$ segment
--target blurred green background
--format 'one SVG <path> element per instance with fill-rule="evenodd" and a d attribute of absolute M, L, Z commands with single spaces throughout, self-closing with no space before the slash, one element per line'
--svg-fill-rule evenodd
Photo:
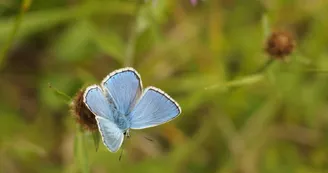
<path fill-rule="evenodd" d="M 91 172 L 95 173 L 116 172 L 164 173 L 168 172 L 195 173 L 207 172 L 224 173 L 328 173 L 328 36 L 327 32 L 328 0 L 262 0 L 254 1 L 232 0 L 200 0 L 195 7 L 187 0 L 159 0 L 155 2 L 126 0 L 0 0 L 0 173 L 20 173 Z M 178 101 L 182 109 L 182 114 L 172 122 L 161 126 L 132 132 L 132 137 L 126 141 L 122 160 L 118 161 L 120 153 L 110 153 L 101 142 L 97 153 L 91 133 L 81 132 L 69 110 L 68 102 L 56 94 L 49 84 L 72 97 L 81 87 L 98 83 L 113 70 L 132 65 L 141 75 L 145 87 L 151 85 L 161 88 Z M 264 51 L 266 38 L 275 30 L 283 30 L 293 33 L 297 46 L 293 53 L 283 61 L 278 60 L 260 73 L 253 74 L 271 58 Z M 144 136 L 154 140 L 149 141 Z"/>

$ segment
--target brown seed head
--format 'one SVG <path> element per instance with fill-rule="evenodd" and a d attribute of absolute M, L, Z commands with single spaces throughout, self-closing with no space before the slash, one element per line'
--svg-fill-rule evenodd
<path fill-rule="evenodd" d="M 83 95 L 85 91 L 85 89 L 81 89 L 83 90 L 78 91 L 72 102 L 71 106 L 71 110 L 73 115 L 76 119 L 78 123 L 79 123 L 87 130 L 91 131 L 95 131 L 98 129 L 97 124 L 95 117 L 95 116 L 87 107 L 83 101 Z"/>
<path fill-rule="evenodd" d="M 270 36 L 267 41 L 265 51 L 272 57 L 278 59 L 283 59 L 284 57 L 289 55 L 293 50 L 295 46 L 295 42 L 291 34 L 286 32 L 281 31 L 279 32 L 273 32 Z"/>

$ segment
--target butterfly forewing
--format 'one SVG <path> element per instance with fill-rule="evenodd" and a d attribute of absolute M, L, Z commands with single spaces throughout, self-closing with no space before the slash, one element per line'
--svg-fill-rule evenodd
<path fill-rule="evenodd" d="M 112 98 L 119 112 L 123 114 L 123 115 L 127 115 L 135 104 L 137 99 L 140 97 L 142 91 L 142 87 L 141 80 L 139 75 L 134 69 L 130 68 L 122 68 L 124 69 L 117 70 L 108 75 L 103 81 L 102 84 L 103 87 L 108 93 Z"/>

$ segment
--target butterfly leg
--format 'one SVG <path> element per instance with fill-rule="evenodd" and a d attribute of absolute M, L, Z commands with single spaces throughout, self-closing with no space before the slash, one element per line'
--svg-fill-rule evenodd
<path fill-rule="evenodd" d="M 119 157 L 119 161 L 121 161 L 124 149 L 122 147 L 121 152 Z"/>
<path fill-rule="evenodd" d="M 153 142 L 153 139 L 149 138 L 145 136 L 143 137 L 149 141 Z"/>
<path fill-rule="evenodd" d="M 128 128 L 124 133 L 124 135 L 128 138 L 130 138 L 130 133 Z"/>

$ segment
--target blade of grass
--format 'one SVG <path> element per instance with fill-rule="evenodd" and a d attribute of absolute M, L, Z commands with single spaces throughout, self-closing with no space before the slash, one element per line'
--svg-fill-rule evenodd
<path fill-rule="evenodd" d="M 262 23 L 263 37 L 264 41 L 266 40 L 270 33 L 270 26 L 268 16 L 265 12 L 265 14 L 263 14 L 262 19 Z"/>
<path fill-rule="evenodd" d="M 51 10 L 31 12 L 24 15 L 24 19 L 21 24 L 20 31 L 17 35 L 17 37 L 25 36 L 25 35 L 38 32 L 48 28 L 51 28 L 59 24 L 78 19 L 83 18 L 94 15 L 101 15 L 99 14 L 108 15 L 119 14 L 134 15 L 134 11 L 135 7 L 134 3 L 120 2 L 113 1 L 105 2 L 91 1 L 93 2 L 86 3 L 70 8 L 60 8 Z M 11 18 L 5 18 L 0 20 L 0 40 L 10 34 L 12 29 L 11 26 L 16 22 Z"/>
<path fill-rule="evenodd" d="M 25 13 L 29 8 L 31 4 L 31 0 L 23 0 L 21 5 L 19 13 L 16 17 L 13 28 L 10 34 L 9 35 L 8 39 L 4 46 L 1 50 L 0 55 L 0 70 L 5 66 L 7 54 L 10 48 L 14 41 L 16 35 L 20 27 L 23 20 L 23 17 Z"/>
<path fill-rule="evenodd" d="M 83 132 L 83 128 L 79 125 L 77 125 L 76 132 L 75 140 L 74 145 L 74 151 L 75 159 L 77 162 L 77 164 L 82 173 L 88 173 L 90 172 L 88 160 L 88 156 L 87 153 L 85 140 L 86 140 Z"/>
<path fill-rule="evenodd" d="M 233 87 L 237 87 L 246 85 L 250 85 L 258 82 L 262 80 L 264 77 L 263 75 L 257 74 L 259 75 L 255 75 L 247 76 L 237 80 L 235 80 L 221 84 L 217 84 L 204 88 L 206 90 L 217 89 L 221 89 Z"/>
<path fill-rule="evenodd" d="M 96 151 L 98 151 L 100 140 L 100 133 L 97 131 L 93 132 L 92 131 L 92 135 L 95 147 Z"/>
<path fill-rule="evenodd" d="M 262 132 L 266 130 L 269 124 L 276 114 L 275 115 L 274 111 L 278 106 L 277 102 L 278 103 L 280 103 L 279 98 L 280 97 L 272 97 L 271 99 L 264 103 L 263 104 L 245 123 L 241 130 L 241 134 L 243 139 L 248 143 L 256 141 L 256 137 Z"/>
<path fill-rule="evenodd" d="M 137 26 L 136 28 L 138 21 L 139 17 L 143 2 L 141 1 L 137 1 L 136 4 L 136 8 L 134 12 L 136 15 L 135 20 L 130 30 L 130 35 L 126 48 L 126 55 L 125 53 L 126 58 L 124 62 L 124 65 L 127 66 L 133 66 L 133 59 L 135 55 L 135 51 L 136 43 L 138 37 Z"/>

